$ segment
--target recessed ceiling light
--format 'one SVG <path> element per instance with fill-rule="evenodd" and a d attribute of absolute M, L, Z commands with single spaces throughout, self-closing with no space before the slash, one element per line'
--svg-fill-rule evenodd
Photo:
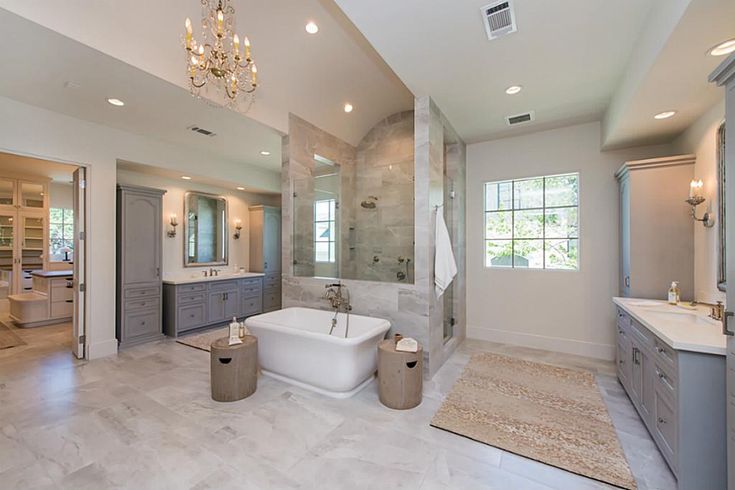
<path fill-rule="evenodd" d="M 238 185 L 237 190 L 242 191 L 246 190 L 245 189 L 244 187 L 240 186 L 239 187 Z"/>
<path fill-rule="evenodd" d="M 667 119 L 672 117 L 678 112 L 674 111 L 665 111 L 660 113 L 659 113 L 654 116 L 655 119 L 660 120 Z"/>
<path fill-rule="evenodd" d="M 344 106 L 344 112 L 349 113 L 350 113 L 353 111 L 353 107 L 350 103 L 346 103 Z"/>
<path fill-rule="evenodd" d="M 735 52 L 735 39 L 731 39 L 717 45 L 709 50 L 709 54 L 713 56 L 723 56 Z"/>
<path fill-rule="evenodd" d="M 305 29 L 307 33 L 312 34 L 316 34 L 319 30 L 319 28 L 317 24 L 312 21 L 311 21 L 306 24 Z"/>
<path fill-rule="evenodd" d="M 184 180 L 191 180 L 193 179 L 189 176 L 183 175 L 185 176 L 180 177 Z"/>
<path fill-rule="evenodd" d="M 505 93 L 509 95 L 513 95 L 517 94 L 522 90 L 522 86 L 521 86 L 516 85 L 508 87 L 505 91 Z"/>
<path fill-rule="evenodd" d="M 261 151 L 260 154 L 264 156 L 270 156 L 271 154 L 271 152 L 267 151 L 263 150 L 265 151 Z"/>
<path fill-rule="evenodd" d="M 108 98 L 107 100 L 109 104 L 120 107 L 125 105 L 125 104 L 122 100 L 115 98 Z"/>

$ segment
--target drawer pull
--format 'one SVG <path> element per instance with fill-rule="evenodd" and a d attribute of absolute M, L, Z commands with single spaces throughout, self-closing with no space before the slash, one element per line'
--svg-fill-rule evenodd
<path fill-rule="evenodd" d="M 664 418 L 662 417 L 658 417 L 658 423 L 661 424 L 665 424 L 669 422 Z"/>
<path fill-rule="evenodd" d="M 657 369 L 657 373 L 658 377 L 662 384 L 664 384 L 669 390 L 674 391 L 674 388 L 666 374 Z"/>
<path fill-rule="evenodd" d="M 190 318 L 194 318 L 195 316 L 195 314 L 190 314 Z"/>
<path fill-rule="evenodd" d="M 73 299 L 69 300 L 64 301 L 67 303 L 73 303 Z"/>

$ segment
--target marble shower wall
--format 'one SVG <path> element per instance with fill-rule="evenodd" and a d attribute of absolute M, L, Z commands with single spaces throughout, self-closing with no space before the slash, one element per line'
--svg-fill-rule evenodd
<path fill-rule="evenodd" d="M 429 378 L 435 373 L 465 336 L 465 316 L 464 199 L 465 145 L 433 102 L 427 96 L 416 99 L 413 116 L 414 138 L 407 144 L 405 136 L 411 117 L 411 112 L 394 115 L 375 126 L 386 125 L 381 131 L 391 131 L 401 143 L 395 145 L 396 167 L 402 168 L 403 180 L 397 178 L 396 185 L 405 185 L 411 170 L 404 167 L 410 165 L 405 158 L 412 145 L 414 176 L 413 234 L 414 284 L 343 279 L 351 294 L 353 313 L 389 319 L 392 325 L 390 335 L 397 332 L 417 339 L 424 347 L 424 375 Z M 295 275 L 293 244 L 293 191 L 298 179 L 308 174 L 313 166 L 313 155 L 318 154 L 342 164 L 343 203 L 350 201 L 345 192 L 358 178 L 358 161 L 359 150 L 292 114 L 289 121 L 289 134 L 283 141 L 282 193 L 283 197 L 283 305 L 330 309 L 324 298 L 325 285 L 333 281 L 327 279 Z M 456 239 L 455 251 L 459 272 L 454 285 L 454 314 L 456 321 L 453 337 L 446 341 L 443 337 L 444 300 L 435 298 L 433 282 L 434 240 L 434 204 L 442 204 L 445 191 L 445 153 L 447 174 L 454 183 L 455 198 L 451 207 L 452 234 Z M 349 222 L 358 220 L 358 212 L 353 206 L 343 206 L 340 233 L 349 241 Z M 349 275 L 349 265 L 342 250 L 342 277 Z M 401 199 L 388 193 L 386 199 Z M 370 158 L 366 143 L 364 157 Z M 396 227 L 406 227 L 406 221 Z"/>
<path fill-rule="evenodd" d="M 391 116 L 376 124 L 358 145 L 355 170 L 355 185 L 351 200 L 343 203 L 351 208 L 352 221 L 349 226 L 353 233 L 349 241 L 350 263 L 343 271 L 342 277 L 376 281 L 413 283 L 414 275 L 414 118 L 413 111 L 406 111 Z M 375 209 L 364 208 L 361 204 L 364 200 L 375 202 Z"/>

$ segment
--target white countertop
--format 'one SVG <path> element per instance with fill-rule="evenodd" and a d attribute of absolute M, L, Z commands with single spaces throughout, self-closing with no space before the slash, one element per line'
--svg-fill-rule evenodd
<path fill-rule="evenodd" d="M 165 284 L 169 284 L 176 285 L 183 284 L 207 282 L 229 280 L 233 280 L 245 278 L 264 277 L 263 273 L 250 272 L 234 273 L 227 273 L 221 272 L 219 276 L 205 277 L 203 276 L 203 272 L 199 271 L 198 273 L 193 273 L 189 276 L 168 277 L 164 277 L 162 282 Z"/>
<path fill-rule="evenodd" d="M 612 300 L 632 317 L 672 348 L 680 350 L 719 355 L 727 355 L 726 337 L 722 332 L 721 322 L 708 318 L 710 307 L 706 305 L 699 305 L 694 309 L 689 309 L 688 303 L 682 303 L 683 306 L 670 305 L 666 301 L 616 297 Z"/>

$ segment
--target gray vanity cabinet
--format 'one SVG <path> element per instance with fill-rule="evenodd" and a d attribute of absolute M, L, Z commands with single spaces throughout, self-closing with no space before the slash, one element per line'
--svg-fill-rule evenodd
<path fill-rule="evenodd" d="M 250 208 L 250 271 L 264 273 L 263 284 L 263 308 L 265 312 L 281 309 L 281 275 L 282 271 L 281 262 L 281 209 L 276 207 L 258 205 Z"/>
<path fill-rule="evenodd" d="M 208 318 L 211 323 L 220 322 L 240 316 L 242 307 L 240 299 L 240 284 L 236 281 L 227 281 L 210 283 L 208 298 L 208 308 L 209 314 Z"/>
<path fill-rule="evenodd" d="M 136 186 L 118 185 L 117 192 L 117 238 L 116 263 L 117 273 L 116 334 L 121 348 L 162 338 L 161 272 L 162 254 L 162 196 L 166 191 Z"/>
<path fill-rule="evenodd" d="M 664 458 L 677 478 L 679 490 L 720 490 L 726 488 L 726 444 L 722 429 L 725 423 L 725 361 L 723 356 L 705 353 L 675 350 L 618 306 L 617 313 L 617 376 Z"/>
<path fill-rule="evenodd" d="M 176 337 L 183 333 L 198 329 L 227 324 L 234 317 L 240 319 L 262 313 L 263 278 L 258 277 L 232 279 L 210 280 L 205 279 L 201 282 L 179 284 L 167 283 L 163 285 L 163 300 L 164 306 L 163 317 L 164 333 L 168 336 Z"/>

